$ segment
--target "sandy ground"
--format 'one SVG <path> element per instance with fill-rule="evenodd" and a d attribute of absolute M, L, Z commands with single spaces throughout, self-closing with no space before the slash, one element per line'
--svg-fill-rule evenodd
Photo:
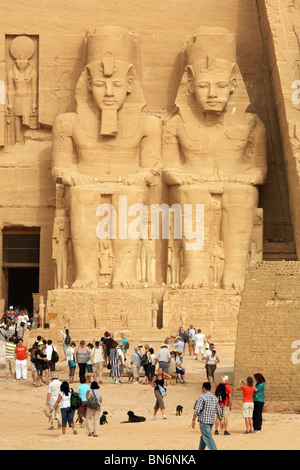
<path fill-rule="evenodd" d="M 129 385 L 124 377 L 122 385 L 113 385 L 109 377 L 105 377 L 101 390 L 103 397 L 102 410 L 108 411 L 108 425 L 101 426 L 101 435 L 97 438 L 87 437 L 85 428 L 76 427 L 79 434 L 73 435 L 68 428 L 64 437 L 59 430 L 48 431 L 49 423 L 43 412 L 45 405 L 47 390 L 46 384 L 39 388 L 33 387 L 30 372 L 27 381 L 13 382 L 6 382 L 4 366 L 0 367 L 0 444 L 2 450 L 61 450 L 73 448 L 80 450 L 197 450 L 200 436 L 199 427 L 191 429 L 191 420 L 194 403 L 201 392 L 201 385 L 205 379 L 203 364 L 186 357 L 185 362 L 186 369 L 190 371 L 187 375 L 188 384 L 168 385 L 167 390 L 166 405 L 167 419 L 152 420 L 154 401 L 153 387 L 141 385 Z M 264 413 L 263 432 L 259 435 L 244 435 L 244 421 L 241 415 L 241 403 L 236 403 L 231 413 L 229 426 L 230 436 L 219 435 L 214 438 L 219 450 L 300 450 L 300 414 L 282 414 Z M 132 410 L 138 415 L 146 416 L 146 422 L 133 424 L 121 424 L 127 417 L 127 410 Z M 67 367 L 60 362 L 57 368 L 61 381 L 67 378 Z M 183 406 L 183 415 L 176 417 L 176 406 L 179 404 Z M 75 387 L 79 376 L 75 376 Z"/>

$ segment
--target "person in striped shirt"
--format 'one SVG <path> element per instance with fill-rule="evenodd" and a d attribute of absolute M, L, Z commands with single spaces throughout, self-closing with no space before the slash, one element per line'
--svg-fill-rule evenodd
<path fill-rule="evenodd" d="M 8 382 L 9 378 L 10 376 L 14 382 L 15 380 L 15 347 L 16 349 L 15 339 L 16 339 L 13 335 L 5 344 L 5 352 L 6 372 L 6 381 Z"/>
<path fill-rule="evenodd" d="M 220 426 L 222 430 L 224 428 L 223 417 L 222 411 L 217 397 L 210 392 L 211 388 L 211 384 L 208 382 L 204 382 L 202 388 L 203 393 L 196 402 L 192 422 L 192 428 L 194 429 L 197 416 L 200 425 L 201 437 L 199 446 L 199 450 L 205 450 L 206 446 L 211 450 L 218 450 L 212 436 L 211 431 L 215 421 L 216 414 L 220 421 Z"/>

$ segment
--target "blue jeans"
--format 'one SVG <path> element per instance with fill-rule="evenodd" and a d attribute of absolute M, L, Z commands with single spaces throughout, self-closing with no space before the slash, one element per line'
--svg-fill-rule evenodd
<path fill-rule="evenodd" d="M 214 424 L 205 424 L 200 421 L 200 425 L 201 437 L 199 447 L 199 451 L 204 450 L 205 450 L 206 446 L 211 450 L 217 450 L 217 448 L 212 436 L 211 432 L 213 425 Z"/>
<path fill-rule="evenodd" d="M 74 416 L 75 412 L 72 408 L 68 407 L 69 408 L 61 408 L 62 424 L 62 428 L 63 428 L 67 427 L 67 423 L 68 423 L 70 427 L 74 422 Z"/>

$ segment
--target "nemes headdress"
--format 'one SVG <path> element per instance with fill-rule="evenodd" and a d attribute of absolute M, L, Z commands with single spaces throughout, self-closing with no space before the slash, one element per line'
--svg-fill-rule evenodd
<path fill-rule="evenodd" d="M 185 58 L 185 69 L 178 91 L 176 99 L 176 104 L 184 116 L 192 107 L 197 107 L 194 95 L 188 91 L 188 82 L 191 77 L 196 78 L 199 73 L 208 72 L 217 74 L 226 71 L 235 78 L 235 89 L 234 94 L 228 105 L 227 113 L 239 111 L 245 112 L 249 105 L 249 97 L 240 71 L 236 61 L 236 42 L 235 35 L 231 32 L 224 28 L 218 27 L 202 27 L 196 31 L 190 40 L 186 43 L 184 52 Z"/>
<path fill-rule="evenodd" d="M 123 114 L 131 114 L 124 121 L 122 132 L 123 136 L 128 137 L 134 134 L 141 109 L 146 105 L 143 93 L 137 73 L 134 64 L 137 60 L 136 54 L 137 36 L 134 32 L 129 32 L 123 28 L 107 26 L 88 31 L 86 37 L 86 67 L 79 80 L 76 90 L 76 99 L 78 106 L 78 111 L 95 110 L 95 106 L 90 93 L 87 89 L 87 82 L 90 78 L 118 76 L 130 75 L 134 83 L 133 90 L 127 97 L 122 109 Z M 118 134 L 117 121 L 117 112 L 112 110 L 102 111 L 100 135 L 113 136 Z"/>

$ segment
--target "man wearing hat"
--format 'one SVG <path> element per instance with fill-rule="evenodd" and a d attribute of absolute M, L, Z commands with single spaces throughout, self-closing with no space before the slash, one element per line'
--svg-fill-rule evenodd
<path fill-rule="evenodd" d="M 183 358 L 184 354 L 185 344 L 181 336 L 177 336 L 175 339 L 174 343 L 171 345 L 178 351 L 180 351 L 180 359 L 181 363 L 183 362 Z"/>
<path fill-rule="evenodd" d="M 62 382 L 58 380 L 58 376 L 55 372 L 52 376 L 52 380 L 49 384 L 47 392 L 46 404 L 45 415 L 49 418 L 50 426 L 49 430 L 54 430 L 54 421 L 56 420 L 58 425 L 58 429 L 62 426 L 59 420 L 60 414 L 60 407 L 54 408 L 54 404 L 56 403 L 60 391 L 61 383 Z M 53 409 L 53 412 L 50 411 Z"/>
<path fill-rule="evenodd" d="M 139 382 L 139 370 L 141 366 L 141 362 L 142 356 L 140 348 L 142 346 L 140 345 L 134 347 L 134 351 L 131 357 L 131 361 L 132 371 L 134 379 L 133 384 L 138 384 Z"/>
<path fill-rule="evenodd" d="M 159 367 L 162 368 L 164 373 L 168 374 L 169 364 L 171 360 L 171 355 L 167 344 L 163 343 L 161 346 L 161 349 L 158 351 L 156 359 L 156 364 L 157 362 L 159 363 Z"/>

